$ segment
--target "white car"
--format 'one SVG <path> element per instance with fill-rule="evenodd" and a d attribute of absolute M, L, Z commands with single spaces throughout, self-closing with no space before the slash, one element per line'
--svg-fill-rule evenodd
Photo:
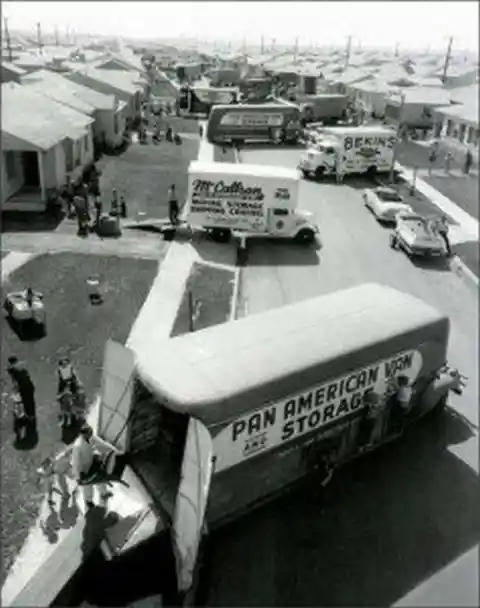
<path fill-rule="evenodd" d="M 373 189 L 365 189 L 362 196 L 365 205 L 375 216 L 379 221 L 387 223 L 395 223 L 398 212 L 413 213 L 412 207 L 403 201 L 403 199 L 394 188 L 380 186 Z"/>
<path fill-rule="evenodd" d="M 440 256 L 445 256 L 447 252 L 444 240 L 436 230 L 433 220 L 416 214 L 400 213 L 397 218 L 396 227 L 390 237 L 390 246 L 394 249 L 401 249 L 409 256 L 421 257 Z"/>

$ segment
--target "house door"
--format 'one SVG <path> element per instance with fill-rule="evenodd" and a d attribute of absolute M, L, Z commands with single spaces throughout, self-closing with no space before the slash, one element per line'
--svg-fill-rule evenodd
<path fill-rule="evenodd" d="M 40 177 L 37 152 L 26 151 L 22 153 L 22 161 L 24 170 L 25 182 L 25 186 L 32 187 L 40 187 Z"/>

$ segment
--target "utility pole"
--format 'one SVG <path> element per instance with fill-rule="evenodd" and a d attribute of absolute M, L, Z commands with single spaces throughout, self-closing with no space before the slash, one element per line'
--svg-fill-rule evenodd
<path fill-rule="evenodd" d="M 451 54 L 453 41 L 453 37 L 450 37 L 445 58 L 445 59 L 442 78 L 442 82 L 445 83 L 447 76 L 447 74 L 451 59 Z"/>
<path fill-rule="evenodd" d="M 41 25 L 39 21 L 37 24 L 37 38 L 39 50 L 40 54 L 43 54 L 43 48 L 41 32 Z"/>
<path fill-rule="evenodd" d="M 58 48 L 59 44 L 59 39 L 58 26 L 55 26 L 55 44 Z"/>
<path fill-rule="evenodd" d="M 352 41 L 352 36 L 348 36 L 347 41 L 346 51 L 345 66 L 345 70 L 348 67 L 350 58 Z"/>
<path fill-rule="evenodd" d="M 395 45 L 394 57 L 395 56 L 397 58 L 399 54 L 399 44 L 398 41 Z"/>
<path fill-rule="evenodd" d="M 13 58 L 10 35 L 8 27 L 8 20 L 5 16 L 4 21 L 5 37 L 7 45 L 8 54 L 9 60 L 9 62 L 12 62 Z"/>
<path fill-rule="evenodd" d="M 262 56 L 264 53 L 264 37 L 262 34 L 261 39 L 261 45 L 260 50 Z"/>
<path fill-rule="evenodd" d="M 299 43 L 299 39 L 297 36 L 295 39 L 293 53 L 293 62 L 294 64 L 297 62 L 298 48 Z"/>

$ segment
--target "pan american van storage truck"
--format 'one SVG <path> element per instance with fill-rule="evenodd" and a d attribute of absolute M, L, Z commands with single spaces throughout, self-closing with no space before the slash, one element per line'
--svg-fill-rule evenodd
<path fill-rule="evenodd" d="M 166 341 L 152 329 L 148 339 L 133 351 L 110 341 L 106 347 L 98 428 L 99 438 L 127 457 L 130 469 L 151 499 L 145 503 L 157 516 L 142 518 L 130 535 L 123 522 L 122 542 L 115 541 L 115 526 L 107 531 L 104 546 L 112 560 L 150 535 L 165 534 L 172 540 L 179 591 L 187 591 L 192 585 L 200 544 L 204 534 L 275 496 L 313 472 L 317 463 L 326 457 L 335 468 L 367 451 L 361 431 L 369 395 L 375 394 L 387 404 L 378 419 L 372 449 L 406 432 L 410 424 L 430 411 L 445 404 L 450 390 L 461 391 L 460 374 L 446 366 L 450 323 L 445 315 L 414 297 L 383 286 L 366 284 L 223 324 Z M 409 410 L 401 432 L 390 424 L 389 386 L 402 376 L 410 388 Z M 112 492 L 130 492 L 119 484 L 114 484 Z"/>
<path fill-rule="evenodd" d="M 385 173 L 390 171 L 395 159 L 395 147 L 397 143 L 397 136 L 394 130 L 378 125 L 355 127 L 334 127 L 320 129 L 315 145 L 310 145 L 300 158 L 299 168 L 305 177 L 313 177 L 320 179 L 326 175 L 334 175 L 340 171 L 343 175 L 354 174 L 367 174 L 373 177 L 377 173 Z"/>
<path fill-rule="evenodd" d="M 188 178 L 188 192 L 185 219 L 190 226 L 211 231 L 215 239 L 228 240 L 232 234 L 247 237 L 258 236 L 293 239 L 302 243 L 312 243 L 319 231 L 312 213 L 298 209 L 300 178 L 299 171 L 281 167 L 230 163 L 220 163 L 195 161 L 190 163 Z"/>

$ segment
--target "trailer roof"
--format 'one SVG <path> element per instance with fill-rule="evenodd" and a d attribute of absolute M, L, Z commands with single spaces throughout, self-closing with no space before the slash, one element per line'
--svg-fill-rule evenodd
<path fill-rule="evenodd" d="M 325 378 L 318 378 L 319 365 L 341 361 L 342 374 L 365 365 L 357 355 L 360 351 L 374 348 L 380 360 L 382 351 L 389 350 L 385 357 L 393 356 L 391 341 L 416 330 L 428 328 L 440 338 L 439 321 L 448 327 L 448 318 L 431 306 L 410 295 L 376 284 L 366 284 L 209 328 L 166 341 L 163 337 L 156 340 L 154 326 L 149 341 L 137 355 L 137 372 L 150 390 L 172 409 L 194 416 L 211 426 L 234 419 L 266 403 L 279 400 L 296 391 L 311 387 Z"/>
<path fill-rule="evenodd" d="M 363 126 L 353 126 L 323 127 L 322 132 L 334 135 L 338 135 L 340 134 L 360 137 L 380 133 L 387 135 L 392 135 L 396 136 L 396 131 L 392 128 L 380 125 L 365 125 Z"/>
<path fill-rule="evenodd" d="M 212 112 L 220 110 L 228 110 L 232 112 L 247 111 L 279 111 L 289 109 L 293 107 L 299 107 L 294 103 L 289 104 L 279 103 L 267 103 L 265 104 L 217 104 L 212 108 Z"/>
<path fill-rule="evenodd" d="M 300 175 L 298 170 L 277 166 L 231 163 L 220 163 L 204 161 L 191 161 L 189 167 L 189 172 L 195 172 L 208 174 L 218 176 L 230 175 L 235 176 L 248 176 L 260 178 L 276 177 L 281 179 L 300 180 Z"/>

